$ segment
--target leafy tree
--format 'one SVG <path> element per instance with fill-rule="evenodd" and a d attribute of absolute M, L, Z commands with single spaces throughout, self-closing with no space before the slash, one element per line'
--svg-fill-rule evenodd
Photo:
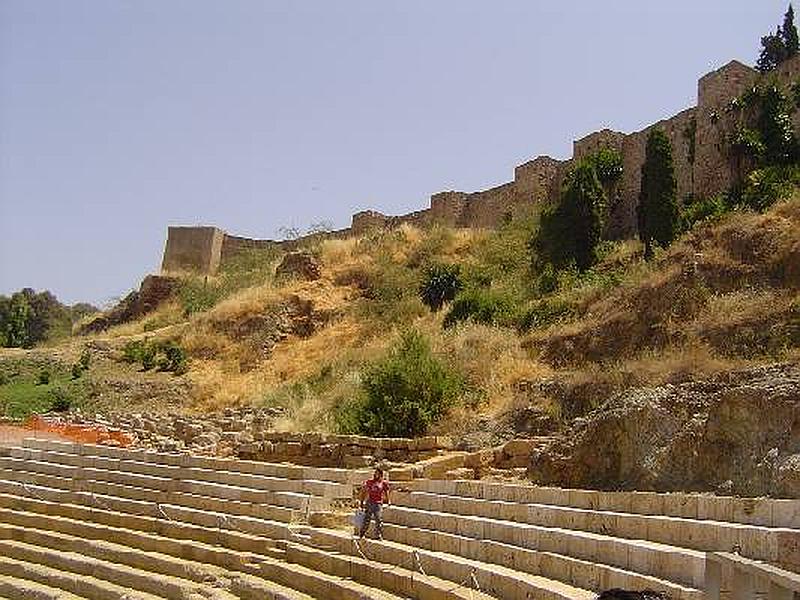
<path fill-rule="evenodd" d="M 426 268 L 419 291 L 420 300 L 433 311 L 438 311 L 445 303 L 453 300 L 458 292 L 462 289 L 462 283 L 460 275 L 460 267 L 456 265 L 435 264 Z"/>
<path fill-rule="evenodd" d="M 775 85 L 771 85 L 760 91 L 761 110 L 758 119 L 758 128 L 762 136 L 764 147 L 763 159 L 766 165 L 775 165 L 786 164 L 795 160 L 797 143 L 791 118 L 793 108 L 789 99 L 783 91 Z"/>
<path fill-rule="evenodd" d="M 574 263 L 580 270 L 585 270 L 593 264 L 596 258 L 595 249 L 600 240 L 604 224 L 607 198 L 593 165 L 586 160 L 577 166 L 568 177 L 559 204 L 543 211 L 539 230 L 530 246 L 540 258 L 560 269 Z"/>
<path fill-rule="evenodd" d="M 645 245 L 645 258 L 652 257 L 652 247 L 653 241 L 663 247 L 667 247 L 679 233 L 680 225 L 680 216 L 676 192 L 677 187 L 673 165 L 671 143 L 662 129 L 654 128 L 648 136 L 645 159 L 642 169 L 641 188 L 637 213 L 640 238 Z"/>
<path fill-rule="evenodd" d="M 756 66 L 759 71 L 763 73 L 773 69 L 786 60 L 797 54 L 800 44 L 796 27 L 794 23 L 794 12 L 791 3 L 784 17 L 783 25 L 778 27 L 775 33 L 761 38 L 762 49 Z"/>
<path fill-rule="evenodd" d="M 432 424 L 444 414 L 456 399 L 463 386 L 462 378 L 432 354 L 428 339 L 417 331 L 412 330 L 403 335 L 398 346 L 387 356 L 366 369 L 362 376 L 362 396 L 354 402 L 345 405 L 337 415 L 340 428 L 346 432 L 382 437 L 418 436 L 424 434 Z"/>

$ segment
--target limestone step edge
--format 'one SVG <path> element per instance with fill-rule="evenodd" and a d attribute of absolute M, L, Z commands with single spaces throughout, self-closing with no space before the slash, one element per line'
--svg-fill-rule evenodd
<path fill-rule="evenodd" d="M 11 600 L 81 600 L 80 597 L 64 590 L 52 587 L 33 581 L 13 577 L 6 575 L 0 575 L 0 598 Z"/>
<path fill-rule="evenodd" d="M 91 600 L 121 600 L 126 597 L 131 600 L 166 600 L 162 596 L 136 591 L 89 576 L 66 573 L 57 569 L 37 564 L 31 564 L 24 561 L 9 557 L 0 555 L 0 575 L 8 575 L 15 578 L 33 581 L 49 587 L 58 588 L 74 595 Z"/>
<path fill-rule="evenodd" d="M 126 500 L 154 503 L 154 492 L 150 489 L 108 482 L 85 480 L 76 480 L 51 476 L 26 476 L 26 472 L 5 472 L 0 475 L 0 492 L 13 492 L 25 491 L 26 486 L 36 492 L 40 487 L 66 492 L 95 494 L 99 496 L 111 496 Z M 214 510 L 218 512 L 224 507 L 226 513 L 236 516 L 257 518 L 287 523 L 300 521 L 304 516 L 302 511 L 277 505 L 248 502 L 232 499 L 213 497 L 182 492 L 158 492 L 157 497 L 161 504 L 168 504 L 196 510 Z"/>
<path fill-rule="evenodd" d="M 222 589 L 227 585 L 228 573 L 224 568 L 209 564 L 184 559 L 157 552 L 135 548 L 111 541 L 85 538 L 50 530 L 0 523 L 0 541 L 9 539 L 48 549 L 52 551 L 73 552 L 85 557 L 138 570 L 182 580 L 187 585 L 193 583 L 199 585 L 201 589 L 209 588 Z"/>
<path fill-rule="evenodd" d="M 491 540 L 477 539 L 439 531 L 406 527 L 385 523 L 383 527 L 383 540 L 408 546 L 415 550 L 421 548 L 434 552 L 448 552 L 440 547 L 458 547 L 459 556 L 492 564 L 497 564 L 513 568 L 519 571 L 563 582 L 578 588 L 599 592 L 605 589 L 645 589 L 667 592 L 672 600 L 704 600 L 703 591 L 673 582 L 604 564 L 557 553 L 542 551 Z M 496 560 L 488 560 L 487 555 L 494 556 Z"/>
<path fill-rule="evenodd" d="M 412 598 L 416 600 L 438 600 L 442 599 L 463 600 L 494 600 L 501 597 L 494 596 L 439 577 L 421 574 L 399 566 L 375 562 L 356 556 L 324 551 L 313 547 L 288 541 L 281 542 L 286 549 L 286 560 L 295 563 L 342 578 L 350 579 L 371 588 L 383 590 L 395 598 Z"/>
<path fill-rule="evenodd" d="M 73 574 L 88 576 L 129 589 L 156 596 L 165 596 L 177 600 L 191 600 L 199 594 L 214 600 L 230 600 L 231 596 L 211 586 L 122 564 L 86 556 L 74 551 L 65 551 L 39 546 L 26 542 L 14 540 L 0 540 L 0 552 L 26 562 L 56 569 Z"/>
<path fill-rule="evenodd" d="M 77 505 L 65 505 L 22 497 L 0 494 L 0 520 L 4 513 L 16 510 L 48 515 L 55 515 L 125 529 L 133 529 L 141 532 L 154 533 L 170 538 L 195 541 L 210 544 L 218 544 L 229 549 L 250 552 L 283 537 L 288 537 L 288 527 L 284 536 L 272 538 L 237 532 L 229 529 L 216 529 L 179 522 L 122 513 Z"/>
<path fill-rule="evenodd" d="M 336 551 L 352 556 L 358 556 L 369 560 L 391 565 L 403 565 L 413 570 L 457 583 L 470 580 L 489 593 L 507 599 L 547 598 L 554 600 L 592 600 L 595 596 L 594 591 L 580 588 L 565 582 L 501 565 L 473 559 L 454 553 L 433 551 L 388 540 L 359 539 L 338 530 L 314 530 L 313 539 L 315 545 L 330 544 Z"/>
<path fill-rule="evenodd" d="M 385 507 L 383 517 L 385 523 L 414 528 L 442 531 L 476 539 L 488 539 L 506 543 L 524 538 L 526 547 L 551 551 L 591 561 L 599 553 L 607 554 L 604 563 L 629 570 L 680 583 L 688 587 L 701 588 L 704 580 L 705 554 L 697 551 L 643 540 L 633 540 L 571 529 L 543 526 L 504 520 L 453 514 L 400 507 Z M 668 564 L 655 559 L 662 556 L 671 556 Z"/>

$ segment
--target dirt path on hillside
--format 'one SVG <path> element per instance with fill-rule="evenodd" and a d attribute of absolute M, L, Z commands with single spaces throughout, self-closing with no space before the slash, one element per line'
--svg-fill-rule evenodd
<path fill-rule="evenodd" d="M 0 425 L 0 446 L 19 446 L 24 438 L 50 439 L 54 440 L 71 441 L 67 438 L 51 432 L 36 431 L 22 427 L 7 425 Z"/>

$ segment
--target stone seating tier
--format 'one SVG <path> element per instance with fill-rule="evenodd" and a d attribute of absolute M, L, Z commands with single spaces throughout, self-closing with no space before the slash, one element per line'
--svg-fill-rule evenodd
<path fill-rule="evenodd" d="M 693 494 L 614 493 L 466 481 L 415 480 L 397 483 L 393 506 L 384 509 L 384 540 L 355 541 L 349 533 L 302 524 L 312 516 L 352 497 L 353 485 L 365 479 L 369 472 L 208 458 L 26 439 L 23 448 L 12 448 L 0 456 L 0 558 L 0 598 L 169 598 L 193 600 L 230 598 L 423 600 L 490 599 L 590 600 L 598 591 L 613 587 L 662 590 L 674 600 L 702 600 L 707 551 L 737 551 L 758 561 L 791 562 L 800 550 L 800 501 L 720 498 Z M 720 588 L 725 598 L 725 577 Z"/>

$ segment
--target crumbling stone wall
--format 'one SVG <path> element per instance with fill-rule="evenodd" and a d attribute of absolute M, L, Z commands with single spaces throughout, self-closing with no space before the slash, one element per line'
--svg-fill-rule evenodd
<path fill-rule="evenodd" d="M 547 199 L 559 169 L 563 161 L 559 161 L 548 156 L 540 156 L 532 160 L 517 166 L 514 171 L 514 183 L 517 202 L 525 204 L 532 204 L 541 202 Z"/>
<path fill-rule="evenodd" d="M 162 273 L 172 273 L 190 271 L 211 274 L 215 273 L 219 266 L 223 241 L 225 233 L 216 227 L 169 227 L 167 240 L 162 263 Z"/>
<path fill-rule="evenodd" d="M 591 133 L 573 142 L 573 158 L 562 161 L 543 155 L 515 167 L 513 181 L 479 192 L 444 191 L 431 195 L 430 208 L 399 216 L 388 216 L 376 211 L 368 210 L 353 214 L 351 228 L 311 235 L 288 241 L 253 240 L 228 235 L 213 227 L 170 227 L 162 267 L 163 272 L 191 270 L 211 274 L 223 263 L 242 249 L 275 247 L 290 250 L 317 240 L 363 234 L 370 230 L 396 227 L 404 223 L 425 227 L 436 224 L 454 227 L 494 228 L 531 204 L 557 201 L 566 176 L 575 163 L 601 148 L 613 148 L 622 154 L 624 171 L 618 194 L 611 206 L 606 234 L 614 239 L 636 236 L 636 214 L 647 135 L 654 126 L 663 128 L 672 144 L 679 199 L 708 196 L 728 189 L 734 182 L 735 174 L 725 139 L 733 117 L 724 110 L 731 99 L 740 95 L 758 80 L 759 74 L 752 68 L 737 61 L 733 61 L 704 76 L 698 81 L 697 105 L 631 134 L 605 129 Z M 785 85 L 800 80 L 800 55 L 784 63 L 767 76 Z M 793 117 L 796 127 L 800 127 L 800 110 Z"/>
<path fill-rule="evenodd" d="M 698 105 L 696 115 L 696 145 L 694 171 L 694 194 L 699 197 L 712 195 L 728 188 L 734 183 L 734 176 L 724 139 L 720 132 L 727 129 L 726 124 L 728 117 L 724 111 L 731 99 L 740 95 L 755 83 L 758 77 L 757 71 L 737 61 L 732 61 L 726 65 L 700 78 L 698 85 Z"/>
<path fill-rule="evenodd" d="M 624 133 L 611 130 L 606 128 L 597 132 L 591 133 L 578 140 L 573 142 L 573 159 L 578 162 L 587 156 L 603 148 L 613 149 L 621 154 L 624 140 L 626 136 Z"/>

